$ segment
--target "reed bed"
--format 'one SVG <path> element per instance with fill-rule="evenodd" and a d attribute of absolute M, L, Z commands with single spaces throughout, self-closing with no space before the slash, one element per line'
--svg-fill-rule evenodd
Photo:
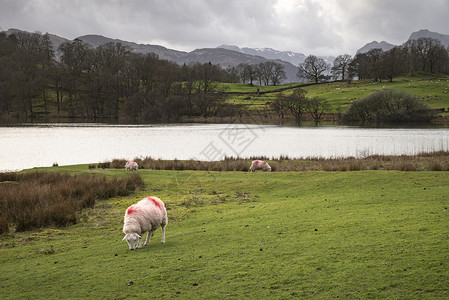
<path fill-rule="evenodd" d="M 155 159 L 150 157 L 142 158 L 134 158 L 139 165 L 139 169 L 168 170 L 194 170 L 217 171 L 248 171 L 252 160 L 256 159 L 260 159 L 268 161 L 273 171 L 283 172 L 290 171 L 347 171 L 370 170 L 388 170 L 411 171 L 449 171 L 449 151 L 436 151 L 438 152 L 424 153 L 413 155 L 390 156 L 388 155 L 372 155 L 361 158 L 350 157 L 346 158 L 290 158 L 287 156 L 282 156 L 277 158 L 271 157 L 251 157 L 247 158 L 231 157 L 227 157 L 223 160 L 219 161 L 177 160 L 169 160 Z M 121 159 L 115 159 L 110 162 L 101 163 L 101 167 L 119 168 L 123 168 L 127 160 Z"/>
<path fill-rule="evenodd" d="M 48 226 L 66 226 L 77 222 L 78 213 L 83 209 L 94 207 L 96 200 L 106 199 L 111 197 L 128 195 L 144 185 L 142 179 L 137 175 L 124 178 L 106 180 L 104 177 L 88 176 L 71 176 L 66 174 L 43 172 L 33 173 L 0 173 L 0 234 L 8 232 L 12 226 L 17 231 L 25 231 Z"/>

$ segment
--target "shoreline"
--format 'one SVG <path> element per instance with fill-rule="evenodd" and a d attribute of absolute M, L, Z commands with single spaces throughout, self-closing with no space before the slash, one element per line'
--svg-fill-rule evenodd
<path fill-rule="evenodd" d="M 363 171 L 368 170 L 375 171 L 379 170 L 412 171 L 449 171 L 449 151 L 435 151 L 431 152 L 424 152 L 413 155 L 371 155 L 364 157 L 313 158 L 309 157 L 290 157 L 286 156 L 272 157 L 230 157 L 217 161 L 186 160 L 172 159 L 155 159 L 151 157 L 147 157 L 133 158 L 139 164 L 139 171 L 146 170 L 158 171 L 162 170 L 173 171 L 210 171 L 225 172 L 229 171 L 248 172 L 252 160 L 257 159 L 267 161 L 272 168 L 272 172 L 299 172 L 322 171 Z M 100 170 L 117 170 L 124 169 L 126 159 L 111 159 L 113 160 L 94 163 L 85 163 L 70 165 L 60 165 L 35 167 L 18 170 L 0 170 L 0 174 L 5 173 L 14 173 L 44 170 L 54 170 L 77 167 L 92 172 Z"/>
<path fill-rule="evenodd" d="M 23 124 L 46 123 L 51 124 L 66 123 L 71 124 L 84 123 L 118 125 L 175 124 L 191 123 L 210 124 L 222 123 L 261 124 L 266 125 L 311 126 L 327 125 L 344 126 L 348 125 L 353 126 L 372 127 L 381 126 L 407 127 L 419 125 L 425 127 L 430 126 L 445 127 L 449 127 L 449 116 L 437 116 L 428 122 L 398 122 L 390 123 L 368 122 L 347 122 L 342 119 L 342 114 L 334 113 L 330 113 L 324 114 L 322 119 L 316 123 L 313 118 L 307 114 L 303 115 L 299 124 L 297 124 L 295 118 L 289 114 L 286 114 L 280 118 L 276 112 L 269 110 L 246 110 L 238 116 L 227 116 L 225 117 L 217 116 L 205 118 L 200 116 L 190 117 L 182 117 L 178 122 L 139 122 L 135 123 L 131 122 L 114 121 L 109 118 L 71 118 L 59 116 L 40 116 L 33 118 L 19 118 L 0 116 L 0 126 Z"/>

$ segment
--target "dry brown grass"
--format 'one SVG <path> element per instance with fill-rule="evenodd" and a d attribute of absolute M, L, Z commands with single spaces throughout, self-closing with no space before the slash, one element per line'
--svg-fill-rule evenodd
<path fill-rule="evenodd" d="M 248 171 L 252 160 L 257 159 L 267 160 L 272 168 L 272 171 L 346 171 L 369 170 L 389 170 L 412 171 L 449 171 L 449 152 L 445 151 L 438 152 L 426 153 L 415 155 L 388 156 L 380 155 L 373 155 L 362 158 L 339 158 L 323 159 L 317 158 L 295 159 L 284 156 L 278 158 L 258 157 L 242 158 L 228 157 L 221 161 L 212 161 L 212 162 L 192 160 L 168 160 L 154 159 L 150 157 L 144 158 L 136 158 L 135 160 L 139 165 L 139 169 L 170 170 L 195 170 L 218 171 Z M 116 159 L 109 163 L 103 163 L 103 165 L 108 165 L 112 168 L 124 168 L 126 161 L 123 159 Z"/>
<path fill-rule="evenodd" d="M 105 199 L 116 196 L 127 196 L 137 188 L 143 186 L 143 180 L 137 175 L 124 178 L 107 180 L 103 177 L 87 176 L 73 176 L 57 173 L 38 172 L 20 174 L 14 173 L 0 173 L 0 233 L 8 232 L 10 226 L 14 227 L 16 231 L 24 231 L 47 226 L 63 226 L 76 223 L 78 214 L 83 208 L 94 207 L 96 200 Z"/>

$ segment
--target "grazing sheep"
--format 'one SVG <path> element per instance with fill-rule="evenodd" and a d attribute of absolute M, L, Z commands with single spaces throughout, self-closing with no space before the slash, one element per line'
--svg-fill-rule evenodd
<path fill-rule="evenodd" d="M 136 162 L 132 161 L 128 161 L 125 165 L 126 172 L 131 171 L 132 174 L 135 169 L 136 173 L 138 169 L 138 164 Z"/>
<path fill-rule="evenodd" d="M 151 237 L 157 228 L 161 227 L 162 231 L 162 238 L 161 242 L 165 244 L 165 227 L 168 223 L 167 214 L 164 203 L 157 197 L 150 196 L 143 199 L 136 204 L 128 207 L 125 214 L 123 231 L 125 235 L 123 239 L 127 241 L 130 250 L 142 247 L 142 237 L 145 232 L 148 232 L 145 244 L 145 246 L 149 244 Z M 139 241 L 136 247 L 137 240 Z"/>
<path fill-rule="evenodd" d="M 253 160 L 250 167 L 250 171 L 252 172 L 258 169 L 260 169 L 264 171 L 271 171 L 271 167 L 269 165 L 266 161 L 258 160 Z"/>

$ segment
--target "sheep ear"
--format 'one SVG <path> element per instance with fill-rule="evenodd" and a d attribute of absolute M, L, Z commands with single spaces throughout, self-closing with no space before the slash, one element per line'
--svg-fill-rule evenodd
<path fill-rule="evenodd" d="M 126 240 L 127 236 L 127 234 L 126 234 L 122 240 Z"/>
<path fill-rule="evenodd" d="M 138 234 L 139 235 L 137 235 L 140 240 L 142 238 L 142 236 Z"/>

